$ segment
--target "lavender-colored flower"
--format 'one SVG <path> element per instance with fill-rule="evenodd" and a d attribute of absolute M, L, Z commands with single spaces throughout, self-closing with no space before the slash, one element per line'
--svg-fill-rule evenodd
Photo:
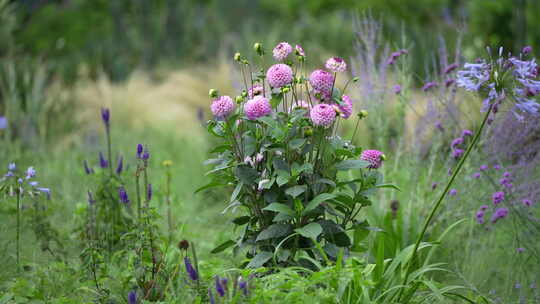
<path fill-rule="evenodd" d="M 215 287 L 217 294 L 221 297 L 223 297 L 225 294 L 225 290 L 220 280 L 219 276 L 216 276 L 215 279 Z"/>
<path fill-rule="evenodd" d="M 153 192 L 152 185 L 153 184 L 148 184 L 146 191 L 146 195 L 147 201 L 151 201 Z"/>
<path fill-rule="evenodd" d="M 532 52 L 532 46 L 527 46 L 523 47 L 522 51 L 521 51 L 523 55 L 527 55 Z"/>
<path fill-rule="evenodd" d="M 449 195 L 453 196 L 457 195 L 457 190 L 456 189 L 452 189 L 449 191 Z"/>
<path fill-rule="evenodd" d="M 511 180 L 509 178 L 503 177 L 505 178 L 501 178 L 499 181 L 499 184 L 503 186 L 505 186 L 511 183 Z"/>
<path fill-rule="evenodd" d="M 334 82 L 334 76 L 330 73 L 326 71 L 318 69 L 312 72 L 309 80 L 312 87 L 316 92 L 321 94 L 326 98 L 332 94 L 332 89 Z"/>
<path fill-rule="evenodd" d="M 117 169 L 116 167 L 116 172 L 117 174 L 121 174 L 123 170 L 123 156 L 120 156 L 118 160 Z"/>
<path fill-rule="evenodd" d="M 110 110 L 107 108 L 101 108 L 101 114 L 102 120 L 106 127 L 108 129 L 110 125 Z"/>
<path fill-rule="evenodd" d="M 16 170 L 16 164 L 14 163 L 9 163 L 8 165 L 8 169 L 9 171 L 13 171 Z"/>
<path fill-rule="evenodd" d="M 26 173 L 26 179 L 29 179 L 35 177 L 36 173 L 35 169 L 31 166 L 27 168 Z"/>
<path fill-rule="evenodd" d="M 320 126 L 326 128 L 330 127 L 334 121 L 336 116 L 336 112 L 333 107 L 327 104 L 317 104 L 312 108 L 310 112 L 310 116 L 312 121 L 315 126 Z"/>
<path fill-rule="evenodd" d="M 94 173 L 94 170 L 93 169 L 89 167 L 87 160 L 84 160 L 83 162 L 83 166 L 86 174 L 89 175 Z"/>
<path fill-rule="evenodd" d="M 457 137 L 459 138 L 454 139 L 451 144 L 451 147 L 454 148 L 455 148 L 460 145 L 464 142 L 464 139 L 461 137 Z"/>
<path fill-rule="evenodd" d="M 525 250 L 526 249 L 522 247 L 518 247 L 520 248 L 517 248 L 517 252 L 520 253 L 524 252 Z"/>
<path fill-rule="evenodd" d="M 439 131 L 443 132 L 444 130 L 444 128 L 441 122 L 442 121 L 437 121 L 435 122 L 435 126 Z"/>
<path fill-rule="evenodd" d="M 213 101 L 211 105 L 211 110 L 214 116 L 221 119 L 225 118 L 231 114 L 234 110 L 235 106 L 235 104 L 231 97 L 227 96 L 221 96 L 217 99 L 213 100 Z"/>
<path fill-rule="evenodd" d="M 481 205 L 479 208 L 479 210 L 484 211 L 488 209 L 489 207 L 490 206 L 483 204 L 485 205 Z"/>
<path fill-rule="evenodd" d="M 37 192 L 38 191 L 43 193 L 48 197 L 46 198 L 50 200 L 51 192 L 49 188 L 36 188 Z"/>
<path fill-rule="evenodd" d="M 146 161 L 150 158 L 150 154 L 148 150 L 146 148 L 142 155 L 141 159 L 145 161 Z"/>
<path fill-rule="evenodd" d="M 104 169 L 104 168 L 108 168 L 109 166 L 109 162 L 108 164 L 107 158 L 106 160 L 102 152 L 99 152 L 99 159 L 100 167 Z"/>
<path fill-rule="evenodd" d="M 522 202 L 525 206 L 529 207 L 532 206 L 532 201 L 528 199 L 523 199 Z"/>
<path fill-rule="evenodd" d="M 119 194 L 120 202 L 124 203 L 125 204 L 129 204 L 130 202 L 128 195 L 125 188 L 123 186 L 119 188 Z"/>
<path fill-rule="evenodd" d="M 433 182 L 431 186 L 431 189 L 434 190 L 437 188 L 438 184 L 439 183 Z"/>
<path fill-rule="evenodd" d="M 29 181 L 29 185 L 33 187 L 37 187 L 39 183 L 40 182 L 35 181 L 31 181 L 30 183 Z"/>
<path fill-rule="evenodd" d="M 388 65 L 392 65 L 396 62 L 399 57 L 403 55 L 408 53 L 408 51 L 404 49 L 402 49 L 397 51 L 396 51 L 392 53 L 391 54 L 389 58 L 388 58 L 386 62 Z"/>
<path fill-rule="evenodd" d="M 353 106 L 351 98 L 347 95 L 342 95 L 342 99 L 343 103 L 338 105 L 338 112 L 340 113 L 340 117 L 344 118 L 345 119 L 349 118 L 352 114 L 353 110 Z"/>
<path fill-rule="evenodd" d="M 493 193 L 492 197 L 492 201 L 494 205 L 496 205 L 502 202 L 505 198 L 505 193 L 503 191 L 500 191 Z"/>
<path fill-rule="evenodd" d="M 427 82 L 422 88 L 423 91 L 426 92 L 433 88 L 438 86 L 439 85 L 435 82 Z"/>
<path fill-rule="evenodd" d="M 510 178 L 511 177 L 511 173 L 507 171 L 503 173 L 503 177 L 506 178 Z"/>
<path fill-rule="evenodd" d="M 489 80 L 490 76 L 490 66 L 482 60 L 481 62 L 477 63 L 465 63 L 463 70 L 457 71 L 457 78 L 456 83 L 459 87 L 463 87 L 468 91 L 478 91 L 483 84 Z"/>
<path fill-rule="evenodd" d="M 133 290 L 128 293 L 128 304 L 137 304 L 137 296 L 136 291 Z"/>
<path fill-rule="evenodd" d="M 384 153 L 378 150 L 364 150 L 361 154 L 360 159 L 368 162 L 371 164 L 367 167 L 371 169 L 376 169 L 380 168 L 382 164 L 384 159 Z"/>
<path fill-rule="evenodd" d="M 465 151 L 463 149 L 455 148 L 457 149 L 452 150 L 452 156 L 456 159 L 460 158 L 464 153 Z"/>
<path fill-rule="evenodd" d="M 347 66 L 346 62 L 341 58 L 339 57 L 330 57 L 326 62 L 325 67 L 329 70 L 333 72 L 343 72 L 346 70 Z"/>
<path fill-rule="evenodd" d="M 462 136 L 464 137 L 473 136 L 474 133 L 470 130 L 466 129 L 462 131 Z"/>
<path fill-rule="evenodd" d="M 451 86 L 455 83 L 455 79 L 451 78 L 446 80 L 445 81 L 445 85 L 447 88 Z"/>
<path fill-rule="evenodd" d="M 0 116 L 0 130 L 5 129 L 8 127 L 8 121 L 6 117 L 2 116 Z"/>
<path fill-rule="evenodd" d="M 247 296 L 248 294 L 248 285 L 247 281 L 240 280 L 239 284 L 239 288 L 242 292 L 244 296 Z"/>
<path fill-rule="evenodd" d="M 91 191 L 87 191 L 88 201 L 89 205 L 93 205 L 95 202 L 95 200 Z"/>
<path fill-rule="evenodd" d="M 507 208 L 500 208 L 496 209 L 491 218 L 491 222 L 494 223 L 495 223 L 500 219 L 504 218 L 508 215 L 508 211 L 509 212 Z"/>
<path fill-rule="evenodd" d="M 393 92 L 397 95 L 401 94 L 401 89 L 402 89 L 400 85 L 395 85 L 393 88 Z"/>
<path fill-rule="evenodd" d="M 479 172 L 474 173 L 472 176 L 474 177 L 472 178 L 479 179 L 481 177 L 481 173 Z"/>
<path fill-rule="evenodd" d="M 142 155 L 144 148 L 142 144 L 137 144 L 137 148 L 136 152 L 137 158 L 140 158 L 138 159 L 142 158 Z"/>
<path fill-rule="evenodd" d="M 250 120 L 255 120 L 261 117 L 266 116 L 270 114 L 272 110 L 270 103 L 268 99 L 262 96 L 255 96 L 254 98 L 247 101 L 244 106 L 244 112 L 246 116 Z"/>
<path fill-rule="evenodd" d="M 479 224 L 483 224 L 484 222 L 484 211 L 478 211 L 476 214 L 476 219 Z"/>
<path fill-rule="evenodd" d="M 271 66 L 268 70 L 266 74 L 266 78 L 271 88 L 280 88 L 287 85 L 291 83 L 293 79 L 293 72 L 290 66 L 283 64 L 276 64 Z"/>
<path fill-rule="evenodd" d="M 292 48 L 290 44 L 286 42 L 280 42 L 273 50 L 273 56 L 276 60 L 281 61 L 282 61 L 287 58 L 290 53 L 292 52 Z"/>
<path fill-rule="evenodd" d="M 488 169 L 488 166 L 486 165 L 481 165 L 480 167 L 480 171 L 484 171 Z"/>
<path fill-rule="evenodd" d="M 186 270 L 191 280 L 196 281 L 200 278 L 199 277 L 198 274 L 196 270 L 192 265 L 190 260 L 188 256 L 184 257 L 184 262 Z"/>
<path fill-rule="evenodd" d="M 458 64 L 457 63 L 453 63 L 449 65 L 443 70 L 444 74 L 448 74 L 452 72 L 458 68 Z"/>
<path fill-rule="evenodd" d="M 501 166 L 499 165 L 495 165 L 492 167 L 496 170 L 500 170 L 501 168 Z"/>

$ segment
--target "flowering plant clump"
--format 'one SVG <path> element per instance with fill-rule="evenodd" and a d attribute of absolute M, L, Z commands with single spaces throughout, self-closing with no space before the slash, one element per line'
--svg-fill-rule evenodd
<path fill-rule="evenodd" d="M 267 70 L 254 68 L 241 54 L 236 53 L 235 59 L 242 67 L 242 71 L 260 71 L 252 74 L 244 74 L 245 88 L 237 97 L 220 96 L 215 89 L 210 90 L 210 96 L 214 101 L 211 108 L 215 118 L 208 123 L 208 131 L 213 135 L 222 139 L 222 143 L 210 152 L 217 155 L 206 163 L 215 166 L 210 172 L 214 179 L 208 185 L 201 187 L 198 191 L 218 186 L 231 186 L 233 190 L 226 210 L 242 212 L 232 222 L 243 229 L 238 238 L 229 240 L 212 251 L 216 253 L 233 246 L 236 252 L 243 250 L 250 260 L 246 267 L 259 267 L 265 265 L 291 265 L 299 262 L 302 251 L 312 258 L 323 261 L 336 258 L 340 248 L 354 250 L 363 247 L 358 245 L 367 235 L 366 224 L 358 219 L 361 210 L 373 203 L 369 197 L 376 188 L 393 186 L 382 184 L 382 175 L 376 170 L 383 164 L 384 156 L 382 152 L 374 150 L 364 151 L 338 135 L 338 121 L 353 118 L 353 100 L 336 86 L 336 78 L 347 70 L 347 64 L 342 58 L 332 57 L 325 63 L 326 69 L 318 69 L 310 73 L 304 70 L 305 54 L 302 48 L 296 44 L 294 55 L 296 60 L 292 60 L 292 47 L 283 41 L 273 49 L 273 57 L 280 62 L 270 66 Z M 235 108 L 228 102 L 225 110 L 216 111 L 216 101 L 233 100 L 238 104 Z M 254 48 L 257 54 L 262 57 L 265 53 L 261 44 L 257 43 Z M 367 111 L 360 111 L 355 118 L 359 121 L 367 116 Z"/>

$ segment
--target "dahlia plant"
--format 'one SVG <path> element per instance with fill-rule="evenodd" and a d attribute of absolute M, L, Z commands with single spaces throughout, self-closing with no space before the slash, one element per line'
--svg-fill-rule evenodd
<path fill-rule="evenodd" d="M 265 53 L 260 43 L 256 43 L 254 48 L 263 65 L 260 70 L 239 53 L 233 57 L 241 68 L 245 89 L 235 98 L 219 95 L 217 90 L 210 90 L 211 108 L 214 118 L 208 122 L 208 131 L 223 141 L 210 152 L 217 156 L 206 163 L 215 166 L 210 172 L 214 180 L 197 191 L 219 186 L 230 186 L 233 190 L 226 210 L 242 212 L 232 222 L 243 229 L 237 239 L 227 241 L 212 252 L 219 252 L 233 246 L 235 253 L 244 249 L 250 261 L 247 267 L 257 267 L 265 265 L 289 265 L 299 263 L 304 252 L 309 258 L 327 262 L 336 257 L 341 249 L 350 250 L 361 248 L 358 244 L 367 236 L 367 223 L 359 220 L 360 211 L 371 204 L 370 196 L 376 188 L 393 186 L 382 184 L 382 175 L 376 170 L 383 164 L 384 154 L 376 150 L 363 150 L 338 135 L 340 121 L 352 118 L 353 100 L 344 93 L 349 83 L 358 79 L 351 79 L 341 91 L 336 85 L 336 78 L 346 72 L 347 64 L 342 58 L 334 57 L 327 60 L 324 69 L 318 69 L 308 74 L 305 70 L 306 55 L 301 47 L 282 42 L 272 52 L 277 63 L 265 68 L 263 58 Z M 367 112 L 361 111 L 356 116 L 357 122 L 367 116 Z"/>

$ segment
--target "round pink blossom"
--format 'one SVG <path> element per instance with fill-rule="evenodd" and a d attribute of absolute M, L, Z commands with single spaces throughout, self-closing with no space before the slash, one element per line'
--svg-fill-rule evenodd
<path fill-rule="evenodd" d="M 350 117 L 352 113 L 353 109 L 353 106 L 352 101 L 350 97 L 346 95 L 342 95 L 343 104 L 338 105 L 338 109 L 341 117 L 346 119 Z"/>
<path fill-rule="evenodd" d="M 261 95 L 263 92 L 263 86 L 260 84 L 255 84 L 248 90 L 248 94 L 249 98 L 253 98 L 254 96 Z"/>
<path fill-rule="evenodd" d="M 324 70 L 318 69 L 313 72 L 310 76 L 310 83 L 314 90 L 321 94 L 326 96 L 330 96 L 334 82 L 334 78 L 332 74 Z"/>
<path fill-rule="evenodd" d="M 305 53 L 303 49 L 300 45 L 295 45 L 295 52 L 297 56 L 305 57 Z"/>
<path fill-rule="evenodd" d="M 346 70 L 347 66 L 346 62 L 341 58 L 339 57 L 332 57 L 327 60 L 325 65 L 327 69 L 328 69 L 333 72 L 343 72 Z"/>
<path fill-rule="evenodd" d="M 231 114 L 231 112 L 234 110 L 235 104 L 230 96 L 222 96 L 212 102 L 211 106 L 211 110 L 214 116 L 219 118 L 223 118 L 226 117 Z"/>
<path fill-rule="evenodd" d="M 275 64 L 270 67 L 267 72 L 266 77 L 270 86 L 273 88 L 280 88 L 286 85 L 291 83 L 293 79 L 293 71 L 288 65 L 284 64 Z"/>
<path fill-rule="evenodd" d="M 290 44 L 286 42 L 280 42 L 273 50 L 273 56 L 276 60 L 281 61 L 282 61 L 292 52 L 292 48 Z"/>
<path fill-rule="evenodd" d="M 270 103 L 268 99 L 262 96 L 255 96 L 254 98 L 247 101 L 244 106 L 244 111 L 246 115 L 249 120 L 257 120 L 255 119 L 271 114 L 271 107 Z"/>
<path fill-rule="evenodd" d="M 333 107 L 327 104 L 318 104 L 311 109 L 310 114 L 311 119 L 314 125 L 319 126 L 323 126 L 321 127 L 327 128 L 331 126 L 334 121 L 336 116 L 336 112 Z"/>
<path fill-rule="evenodd" d="M 373 169 L 377 169 L 382 165 L 383 159 L 384 157 L 382 152 L 377 150 L 364 150 L 361 155 L 359 159 L 369 162 L 370 164 L 367 168 Z"/>

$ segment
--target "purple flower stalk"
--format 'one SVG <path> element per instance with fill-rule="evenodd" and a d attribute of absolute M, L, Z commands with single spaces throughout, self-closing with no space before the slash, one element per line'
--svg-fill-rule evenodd
<path fill-rule="evenodd" d="M 221 281 L 220 280 L 219 276 L 216 276 L 215 281 L 215 287 L 216 291 L 220 297 L 223 297 L 225 294 L 225 290 L 223 286 Z"/>
<path fill-rule="evenodd" d="M 128 195 L 125 188 L 123 186 L 119 188 L 119 197 L 121 202 L 125 204 L 129 204 L 130 203 Z"/>
<path fill-rule="evenodd" d="M 215 304 L 215 299 L 213 294 L 210 287 L 209 289 L 208 287 L 208 293 L 209 303 L 211 304 Z"/>
<path fill-rule="evenodd" d="M 100 166 L 103 170 L 104 169 L 109 167 L 109 164 L 107 160 L 104 156 L 102 152 L 99 152 L 99 158 Z"/>
<path fill-rule="evenodd" d="M 89 167 L 87 160 L 84 160 L 83 163 L 84 169 L 86 174 L 89 175 L 94 173 L 93 169 Z"/>
<path fill-rule="evenodd" d="M 445 85 L 447 88 L 451 86 L 455 83 L 455 79 L 451 78 L 446 80 L 445 81 Z"/>
<path fill-rule="evenodd" d="M 147 201 L 151 201 L 153 192 L 152 188 L 152 184 L 148 184 L 146 193 L 147 195 Z"/>
<path fill-rule="evenodd" d="M 481 205 L 479 209 L 482 211 L 484 211 L 488 209 L 490 207 L 487 205 Z"/>
<path fill-rule="evenodd" d="M 186 270 L 191 280 L 196 281 L 200 278 L 199 277 L 198 274 L 196 270 L 192 265 L 190 260 L 188 256 L 184 257 L 184 262 Z"/>
<path fill-rule="evenodd" d="M 89 205 L 93 205 L 95 202 L 95 200 L 91 191 L 87 191 L 88 199 L 88 201 Z"/>
<path fill-rule="evenodd" d="M 509 212 L 507 208 L 498 208 L 494 213 L 491 218 L 491 222 L 494 223 L 495 223 L 500 219 L 504 218 L 508 215 L 508 211 Z"/>
<path fill-rule="evenodd" d="M 529 207 L 532 206 L 532 201 L 528 199 L 523 199 L 522 202 L 525 206 Z"/>
<path fill-rule="evenodd" d="M 518 249 L 517 247 L 517 252 L 520 253 L 525 251 L 525 248 L 521 247 L 519 247 Z"/>
<path fill-rule="evenodd" d="M 116 170 L 116 172 L 118 175 L 122 173 L 123 169 L 123 156 L 120 156 L 118 162 Z"/>
<path fill-rule="evenodd" d="M 532 52 L 532 47 L 530 46 L 525 46 L 524 48 L 523 46 L 522 53 L 523 55 L 527 55 Z"/>
<path fill-rule="evenodd" d="M 128 293 L 128 304 L 137 304 L 137 296 L 136 291 L 133 290 Z"/>
<path fill-rule="evenodd" d="M 454 148 L 455 148 L 460 145 L 464 142 L 464 139 L 461 137 L 454 139 L 451 144 L 451 147 Z"/>
<path fill-rule="evenodd" d="M 492 197 L 492 201 L 495 206 L 503 201 L 504 201 L 505 195 L 503 191 L 499 191 L 494 193 L 493 193 Z"/>
<path fill-rule="evenodd" d="M 142 157 L 143 150 L 143 146 L 142 144 L 138 144 L 137 147 L 137 158 L 141 159 Z"/>
<path fill-rule="evenodd" d="M 399 95 L 401 93 L 401 89 L 402 89 L 400 85 L 395 85 L 393 88 L 394 93 L 397 95 Z"/>
<path fill-rule="evenodd" d="M 481 173 L 477 172 L 473 174 L 473 178 L 478 179 L 481 177 Z"/>
<path fill-rule="evenodd" d="M 110 110 L 107 108 L 102 108 L 101 110 L 101 114 L 102 120 L 107 129 L 109 129 L 110 125 Z"/>
<path fill-rule="evenodd" d="M 438 86 L 439 85 L 435 82 L 427 82 L 422 88 L 423 91 L 426 92 L 433 88 Z"/>
<path fill-rule="evenodd" d="M 478 211 L 476 214 L 476 219 L 479 224 L 483 224 L 484 222 L 484 211 Z"/>
<path fill-rule="evenodd" d="M 457 63 L 453 63 L 449 65 L 444 69 L 444 74 L 448 74 L 452 72 L 458 68 L 458 64 Z"/>
<path fill-rule="evenodd" d="M 452 151 L 452 156 L 456 159 L 460 158 L 464 153 L 465 151 L 462 149 L 457 148 Z"/>

